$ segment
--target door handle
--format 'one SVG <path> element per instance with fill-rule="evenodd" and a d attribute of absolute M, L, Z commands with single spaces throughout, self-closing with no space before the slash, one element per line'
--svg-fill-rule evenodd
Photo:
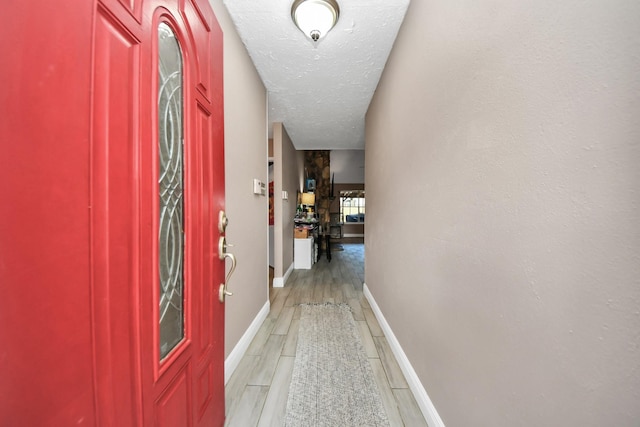
<path fill-rule="evenodd" d="M 233 293 L 228 291 L 227 288 L 228 287 L 230 278 L 234 271 L 235 271 L 237 262 L 235 256 L 231 253 L 225 253 L 223 258 L 230 258 L 232 263 L 231 268 L 225 278 L 225 283 L 221 283 L 219 289 L 219 299 L 221 303 L 224 303 L 227 296 L 233 296 Z"/>
<path fill-rule="evenodd" d="M 219 240 L 219 259 L 224 260 L 228 257 L 231 261 L 231 267 L 225 278 L 225 282 L 220 284 L 219 289 L 219 302 L 224 303 L 227 296 L 231 296 L 234 294 L 227 290 L 229 284 L 230 278 L 234 272 L 236 268 L 237 263 L 235 255 L 226 251 L 227 247 L 232 246 L 227 244 L 224 235 Z"/>

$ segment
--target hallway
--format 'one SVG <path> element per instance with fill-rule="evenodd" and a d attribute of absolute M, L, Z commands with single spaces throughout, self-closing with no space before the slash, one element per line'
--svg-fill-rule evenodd
<path fill-rule="evenodd" d="M 310 302 L 348 303 L 352 308 L 355 321 L 360 331 L 363 344 L 372 367 L 391 426 L 427 426 L 385 337 L 362 291 L 364 276 L 364 244 L 343 244 L 344 251 L 333 251 L 331 263 L 323 256 L 311 270 L 294 270 L 285 288 L 274 288 L 270 296 L 271 311 L 225 388 L 227 420 L 225 425 L 241 427 L 258 426 L 272 427 L 281 425 L 285 415 L 289 387 L 296 354 L 297 334 L 300 316 L 299 304 Z"/>

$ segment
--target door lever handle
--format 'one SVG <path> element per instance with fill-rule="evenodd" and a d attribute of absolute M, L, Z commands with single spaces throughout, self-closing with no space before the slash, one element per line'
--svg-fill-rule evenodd
<path fill-rule="evenodd" d="M 230 278 L 234 272 L 236 268 L 237 262 L 234 254 L 225 252 L 222 257 L 222 259 L 230 258 L 231 262 L 231 267 L 225 278 L 225 283 L 221 283 L 219 289 L 219 299 L 221 303 L 224 303 L 227 296 L 233 296 L 233 293 L 228 291 L 227 288 L 228 287 Z"/>

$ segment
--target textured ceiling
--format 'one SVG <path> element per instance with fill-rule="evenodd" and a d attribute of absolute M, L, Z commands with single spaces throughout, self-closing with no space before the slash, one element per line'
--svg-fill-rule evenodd
<path fill-rule="evenodd" d="M 307 39 L 291 20 L 291 0 L 224 0 L 225 5 L 268 91 L 269 123 L 282 122 L 297 149 L 364 149 L 364 117 L 395 39 L 410 0 L 338 0 L 340 7 L 340 17 L 334 29 L 316 44 Z"/>

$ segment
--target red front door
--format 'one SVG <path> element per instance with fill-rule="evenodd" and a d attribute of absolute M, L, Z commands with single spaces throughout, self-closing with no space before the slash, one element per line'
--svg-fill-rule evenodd
<path fill-rule="evenodd" d="M 222 425 L 224 419 L 223 350 L 224 309 L 217 296 L 225 265 L 218 258 L 218 215 L 224 204 L 224 175 L 222 97 L 222 34 L 207 0 L 73 0 L 61 2 L 9 2 L 2 9 L 7 21 L 0 44 L 4 58 L 1 75 L 5 88 L 0 93 L 0 133 L 2 148 L 0 174 L 0 425 L 194 426 Z"/>

